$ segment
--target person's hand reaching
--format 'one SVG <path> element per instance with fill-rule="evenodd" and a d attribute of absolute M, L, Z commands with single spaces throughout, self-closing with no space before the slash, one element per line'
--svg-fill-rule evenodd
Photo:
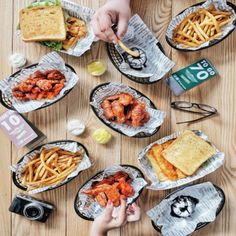
<path fill-rule="evenodd" d="M 127 30 L 128 26 L 128 22 L 131 16 L 130 5 L 129 7 L 130 1 L 131 0 L 108 0 L 106 4 L 97 10 L 93 17 L 92 22 L 94 32 L 96 36 L 102 40 L 109 42 L 113 42 L 116 43 L 118 39 L 121 39 L 125 34 Z M 112 28 L 112 24 L 117 24 L 117 33 L 115 34 Z"/>
<path fill-rule="evenodd" d="M 111 201 L 109 200 L 105 209 L 102 213 L 102 214 L 97 217 L 94 221 L 93 226 L 92 224 L 91 236 L 104 236 L 109 230 L 120 227 L 124 224 L 126 223 L 126 201 L 122 199 L 121 198 L 121 203 L 119 211 L 116 216 L 115 218 L 113 215 L 113 213 L 114 207 Z"/>
<path fill-rule="evenodd" d="M 121 200 L 121 204 L 119 208 L 114 208 L 114 207 L 111 201 L 108 201 L 108 203 L 101 215 L 100 215 L 94 220 L 91 231 L 91 236 L 106 236 L 108 231 L 112 229 L 118 228 L 122 226 L 128 222 L 131 222 L 139 220 L 141 212 L 140 213 L 140 208 L 134 203 L 126 208 L 126 201 L 122 199 Z"/>
<path fill-rule="evenodd" d="M 126 217 L 127 221 L 128 222 L 132 222 L 140 220 L 141 215 L 141 211 L 139 206 L 135 203 L 131 204 L 133 205 L 128 206 L 127 211 L 126 209 L 127 219 Z"/>

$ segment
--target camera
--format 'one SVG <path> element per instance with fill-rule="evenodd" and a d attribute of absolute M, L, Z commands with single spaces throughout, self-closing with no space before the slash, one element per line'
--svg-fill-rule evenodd
<path fill-rule="evenodd" d="M 9 206 L 9 211 L 26 217 L 27 219 L 42 222 L 46 222 L 50 214 L 53 210 L 55 207 L 50 203 L 44 201 L 38 200 L 32 197 L 22 194 L 17 194 L 13 200 L 10 207 Z"/>

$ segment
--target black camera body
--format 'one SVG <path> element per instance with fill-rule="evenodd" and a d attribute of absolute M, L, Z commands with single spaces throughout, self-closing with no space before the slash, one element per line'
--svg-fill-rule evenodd
<path fill-rule="evenodd" d="M 26 218 L 30 220 L 34 220 L 45 223 L 48 218 L 50 214 L 53 210 L 55 208 L 51 203 L 35 199 L 35 198 L 22 194 L 17 194 L 13 200 L 10 207 L 9 206 L 9 211 L 26 217 Z"/>

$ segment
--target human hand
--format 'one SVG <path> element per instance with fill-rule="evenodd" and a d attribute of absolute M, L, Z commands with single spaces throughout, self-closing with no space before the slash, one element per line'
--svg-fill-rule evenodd
<path fill-rule="evenodd" d="M 114 208 L 112 202 L 108 200 L 108 203 L 105 209 L 101 215 L 96 218 L 93 224 L 91 232 L 91 236 L 106 236 L 108 231 L 112 229 L 117 228 L 122 226 L 128 222 L 132 222 L 137 221 L 139 220 L 141 215 L 141 211 L 137 204 L 135 203 L 134 203 L 126 208 L 126 201 L 122 199 L 121 200 L 121 204 L 120 208 Z"/>
<path fill-rule="evenodd" d="M 139 206 L 135 203 L 131 204 L 133 205 L 129 205 L 126 211 L 127 217 L 127 222 L 132 222 L 140 220 L 141 215 L 141 211 Z"/>
<path fill-rule="evenodd" d="M 119 210 L 115 216 L 114 218 L 114 207 L 111 201 L 109 200 L 105 209 L 102 213 L 101 215 L 100 215 L 94 220 L 91 231 L 91 236 L 105 236 L 109 230 L 120 227 L 126 223 L 126 201 L 122 199 L 121 200 L 121 204 Z"/>
<path fill-rule="evenodd" d="M 130 5 L 129 7 L 130 1 L 131 0 L 108 0 L 106 4 L 97 10 L 93 17 L 92 22 L 94 32 L 97 37 L 104 41 L 117 43 L 117 40 L 122 38 L 125 34 L 127 30 L 128 26 L 128 22 L 130 18 L 131 14 Z M 117 24 L 117 33 L 115 34 L 112 28 L 112 24 Z"/>

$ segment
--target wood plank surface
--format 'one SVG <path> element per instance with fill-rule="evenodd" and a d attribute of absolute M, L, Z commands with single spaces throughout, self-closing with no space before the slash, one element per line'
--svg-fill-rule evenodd
<path fill-rule="evenodd" d="M 95 42 L 90 51 L 86 52 L 82 57 L 78 58 L 60 54 L 68 64 L 74 67 L 80 79 L 78 83 L 69 95 L 54 105 L 44 109 L 28 113 L 27 118 L 46 134 L 47 138 L 45 142 L 63 139 L 71 139 L 83 143 L 87 148 L 94 164 L 90 169 L 84 172 L 67 185 L 49 192 L 39 194 L 35 197 L 54 203 L 57 208 L 46 224 L 28 221 L 24 218 L 17 215 L 9 213 L 8 208 L 14 196 L 19 190 L 12 184 L 9 166 L 18 161 L 21 156 L 27 152 L 26 148 L 17 150 L 1 131 L 0 133 L 1 147 L 0 164 L 1 168 L 0 175 L 0 235 L 7 236 L 24 236 L 29 235 L 44 236 L 72 236 L 76 235 L 83 236 L 89 235 L 91 223 L 78 217 L 74 210 L 74 199 L 81 184 L 98 171 L 114 164 L 125 164 L 138 165 L 137 156 L 141 149 L 150 143 L 177 130 L 192 129 L 199 129 L 205 132 L 218 148 L 226 153 L 226 163 L 221 169 L 196 182 L 211 181 L 224 189 L 227 199 L 224 209 L 215 222 L 192 235 L 217 236 L 236 236 L 236 229 L 234 221 L 236 186 L 235 176 L 236 162 L 236 123 L 235 119 L 236 109 L 235 103 L 236 99 L 235 89 L 236 85 L 235 75 L 236 71 L 236 36 L 235 32 L 229 37 L 218 45 L 200 52 L 188 53 L 179 52 L 171 48 L 165 41 L 165 33 L 169 22 L 174 16 L 187 7 L 201 1 L 195 0 L 182 1 L 166 0 L 151 0 L 147 1 L 133 0 L 131 4 L 133 13 L 139 14 L 161 43 L 167 56 L 171 58 L 176 64 L 172 71 L 175 71 L 188 65 L 201 58 L 208 58 L 219 71 L 220 76 L 205 83 L 179 97 L 175 97 L 166 86 L 164 80 L 152 85 L 140 85 L 129 80 L 118 72 L 108 58 L 104 42 Z M 92 139 L 91 134 L 96 128 L 105 127 L 93 113 L 89 106 L 89 93 L 96 85 L 110 81 L 122 82 L 135 88 L 149 97 L 159 109 L 167 112 L 167 117 L 159 132 L 150 138 L 138 139 L 125 137 L 111 130 L 114 139 L 106 146 L 96 144 Z M 12 52 L 19 52 L 27 56 L 28 64 L 37 63 L 41 57 L 51 50 L 36 43 L 24 43 L 16 32 L 19 10 L 29 4 L 30 0 L 10 0 L 8 1 L 0 1 L 0 13 L 3 22 L 0 49 L 0 72 L 2 80 L 14 71 L 9 65 L 8 58 Z M 150 221 L 145 212 L 157 204 L 171 191 L 156 191 L 144 190 L 138 202 L 142 210 L 142 219 L 138 222 L 128 224 L 121 228 L 110 232 L 108 236 L 146 236 L 159 235 L 152 227 Z M 216 107 L 219 112 L 218 116 L 190 125 L 177 125 L 175 121 L 182 121 L 195 118 L 194 115 L 170 109 L 170 101 L 182 100 L 200 103 L 205 103 Z M 92 77 L 87 73 L 86 66 L 92 59 L 100 59 L 107 65 L 107 73 L 100 77 Z M 66 128 L 67 122 L 72 119 L 79 119 L 85 123 L 86 131 L 82 136 L 76 137 L 67 132 Z M 107 0 L 72 0 L 75 2 L 96 9 L 103 5 Z M 0 112 L 7 110 L 0 106 Z M 232 3 L 236 4 L 236 0 L 231 0 Z"/>

